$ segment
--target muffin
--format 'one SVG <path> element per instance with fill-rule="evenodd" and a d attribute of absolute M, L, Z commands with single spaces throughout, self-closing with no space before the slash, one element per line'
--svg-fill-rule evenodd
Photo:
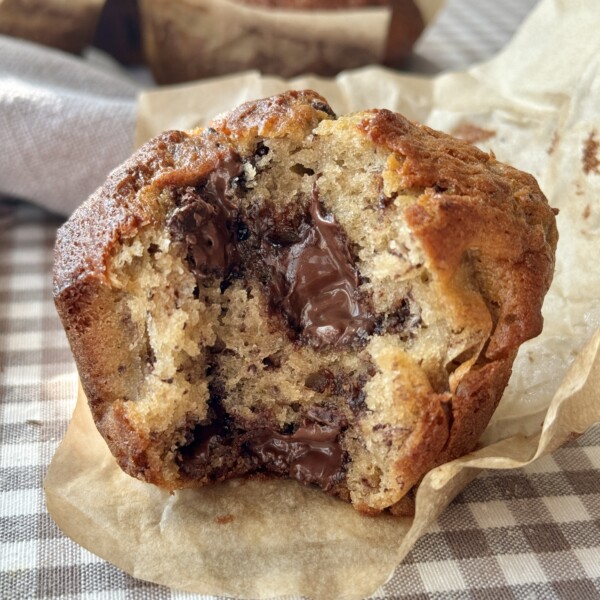
<path fill-rule="evenodd" d="M 0 34 L 21 38 L 34 42 L 69 52 L 78 54 L 91 42 L 104 1 L 103 0 L 2 0 L 0 4 Z"/>
<path fill-rule="evenodd" d="M 216 119 L 205 129 L 166 132 L 144 145 L 59 229 L 55 251 L 54 294 L 96 425 L 122 469 L 132 476 L 169 490 L 211 484 L 235 477 L 283 477 L 316 486 L 369 514 L 406 512 L 413 487 L 431 467 L 472 451 L 505 389 L 519 345 L 542 330 L 541 304 L 552 279 L 557 233 L 554 214 L 533 177 L 496 161 L 493 155 L 386 110 L 370 110 L 337 118 L 324 98 L 311 91 L 294 91 L 246 104 Z"/>
<path fill-rule="evenodd" d="M 145 55 L 157 83 L 168 84 L 228 74 L 255 68 L 265 74 L 290 77 L 307 73 L 334 75 L 342 70 L 380 63 L 397 66 L 406 58 L 424 27 L 423 15 L 412 0 L 211 0 L 140 0 Z"/>

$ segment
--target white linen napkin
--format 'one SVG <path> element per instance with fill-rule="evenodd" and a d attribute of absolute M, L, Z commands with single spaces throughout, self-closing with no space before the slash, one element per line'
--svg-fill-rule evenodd
<path fill-rule="evenodd" d="M 108 173 L 132 154 L 138 86 L 123 74 L 93 64 L 88 60 L 21 40 L 0 35 L 0 195 L 29 200 L 60 214 L 68 215 L 104 181 Z"/>

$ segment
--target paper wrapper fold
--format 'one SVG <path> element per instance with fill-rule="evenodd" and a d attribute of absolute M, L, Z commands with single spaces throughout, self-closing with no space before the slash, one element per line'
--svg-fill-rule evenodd
<path fill-rule="evenodd" d="M 540 4 L 506 50 L 490 62 L 461 73 L 443 75 L 431 80 L 400 75 L 378 68 L 346 73 L 333 80 L 309 78 L 288 82 L 252 73 L 145 94 L 140 98 L 137 137 L 139 143 L 167 128 L 192 128 L 244 101 L 293 88 L 311 87 L 326 96 L 338 113 L 374 107 L 388 107 L 442 130 L 468 138 L 499 158 L 535 175 L 553 207 L 557 207 L 560 237 L 555 277 L 544 307 L 545 326 L 542 335 L 521 347 L 509 386 L 476 452 L 430 471 L 419 486 L 414 519 L 360 517 L 351 507 L 294 482 L 238 482 L 169 494 L 122 474 L 96 430 L 81 392 L 70 428 L 51 465 L 45 484 L 48 508 L 61 529 L 77 542 L 136 577 L 193 592 L 255 598 L 300 594 L 315 598 L 362 598 L 382 585 L 419 537 L 460 490 L 482 469 L 515 469 L 547 453 L 600 420 L 600 273 L 597 263 L 600 252 L 600 128 L 600 39 L 594 26 L 600 19 L 600 5 L 593 0 L 574 3 L 546 0 Z"/>

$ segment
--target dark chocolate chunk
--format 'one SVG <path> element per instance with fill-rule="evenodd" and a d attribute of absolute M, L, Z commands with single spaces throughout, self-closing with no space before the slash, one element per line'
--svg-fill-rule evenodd
<path fill-rule="evenodd" d="M 232 179 L 241 173 L 241 161 L 232 154 L 227 160 L 223 160 L 210 174 L 204 183 L 196 188 L 188 187 L 178 196 L 178 206 L 170 217 L 168 225 L 174 240 L 184 242 L 187 247 L 187 262 L 198 280 L 202 280 L 212 276 L 223 279 L 239 264 L 239 254 L 236 247 L 236 232 L 231 224 L 237 216 L 237 206 L 229 199 L 229 190 Z"/>
<path fill-rule="evenodd" d="M 248 239 L 250 235 L 250 231 L 247 225 L 243 221 L 239 220 L 236 223 L 236 233 L 237 241 L 244 241 Z"/>
<path fill-rule="evenodd" d="M 262 360 L 265 370 L 274 370 L 280 368 L 282 363 L 282 355 L 281 351 L 266 357 Z"/>
<path fill-rule="evenodd" d="M 312 107 L 329 115 L 334 118 L 337 118 L 335 113 L 331 107 L 327 104 L 324 102 L 319 101 L 315 100 L 315 101 L 311 102 Z"/>
<path fill-rule="evenodd" d="M 338 441 L 340 428 L 312 423 L 301 427 L 292 435 L 284 435 L 267 428 L 253 432 L 246 444 L 249 449 L 257 458 L 261 467 L 268 471 L 281 475 L 286 475 L 306 484 L 315 484 L 328 491 L 343 478 L 345 454 Z"/>
<path fill-rule="evenodd" d="M 264 156 L 268 154 L 270 150 L 267 146 L 265 146 L 263 142 L 259 142 L 257 145 L 256 149 L 255 154 L 260 157 Z"/>
<path fill-rule="evenodd" d="M 354 386 L 352 389 L 352 393 L 346 397 L 347 404 L 355 415 L 358 415 L 363 412 L 367 409 L 366 398 L 366 394 L 362 386 Z"/>
<path fill-rule="evenodd" d="M 333 385 L 334 375 L 329 369 L 320 369 L 319 371 L 311 373 L 306 377 L 304 385 L 308 388 L 313 390 L 319 393 L 323 393 Z"/>
<path fill-rule="evenodd" d="M 333 217 L 323 215 L 320 210 L 318 196 L 315 189 L 309 210 L 310 220 L 302 225 L 296 235 L 300 240 L 285 247 L 268 260 L 274 272 L 269 285 L 271 305 L 285 314 L 289 323 L 299 334 L 301 340 L 307 341 L 316 347 L 349 345 L 364 342 L 373 330 L 375 322 L 365 305 L 359 291 L 359 275 L 349 250 L 346 238 Z"/>
<path fill-rule="evenodd" d="M 224 433 L 217 425 L 210 425 L 202 427 L 197 427 L 193 434 L 194 442 L 182 450 L 182 464 L 186 473 L 191 474 L 198 471 L 206 470 L 210 462 L 211 448 L 213 448 L 222 442 Z"/>

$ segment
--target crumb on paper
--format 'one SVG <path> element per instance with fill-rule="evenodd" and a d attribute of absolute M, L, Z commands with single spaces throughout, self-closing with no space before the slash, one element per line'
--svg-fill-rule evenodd
<path fill-rule="evenodd" d="M 560 137 L 557 130 L 553 134 L 550 144 L 547 150 L 547 155 L 552 155 L 556 148 L 556 147 L 560 140 Z"/>
<path fill-rule="evenodd" d="M 600 143 L 596 138 L 596 131 L 592 130 L 589 135 L 584 144 L 582 156 L 583 170 L 586 175 L 593 173 L 600 175 Z"/>
<path fill-rule="evenodd" d="M 452 135 L 469 143 L 473 144 L 487 140 L 496 135 L 495 131 L 482 128 L 474 124 L 464 121 L 455 126 L 452 131 Z"/>
<path fill-rule="evenodd" d="M 584 209 L 582 215 L 583 219 L 586 220 L 590 217 L 591 213 L 591 206 L 588 204 L 587 204 Z"/>
<path fill-rule="evenodd" d="M 221 525 L 228 524 L 234 521 L 235 520 L 235 516 L 231 514 L 226 514 L 222 515 L 217 515 L 214 519 L 216 523 Z"/>

